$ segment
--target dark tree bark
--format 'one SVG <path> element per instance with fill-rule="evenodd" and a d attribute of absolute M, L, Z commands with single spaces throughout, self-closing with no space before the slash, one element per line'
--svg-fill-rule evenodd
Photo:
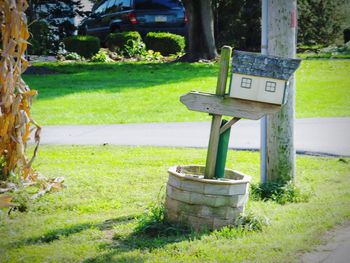
<path fill-rule="evenodd" d="M 214 31 L 214 18 L 212 9 L 211 0 L 182 0 L 188 13 L 189 19 L 189 30 L 188 47 L 188 51 L 186 55 L 183 59 L 187 61 L 197 61 L 201 59 L 213 59 L 217 57 L 217 52 L 215 44 Z"/>

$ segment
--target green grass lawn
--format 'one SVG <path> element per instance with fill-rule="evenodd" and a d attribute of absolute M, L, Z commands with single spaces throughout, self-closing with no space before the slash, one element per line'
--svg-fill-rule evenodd
<path fill-rule="evenodd" d="M 297 183 L 312 192 L 309 202 L 281 205 L 271 202 L 249 201 L 248 210 L 268 217 L 271 224 L 264 228 L 263 232 L 252 232 L 240 237 L 236 237 L 224 231 L 194 236 L 169 236 L 161 238 L 141 236 L 134 232 L 137 224 L 135 217 L 143 213 L 150 202 L 156 200 L 159 193 L 165 191 L 163 187 L 167 179 L 167 168 L 174 165 L 185 164 L 201 164 L 205 162 L 206 151 L 201 149 L 133 147 L 99 146 L 94 147 L 68 146 L 43 146 L 35 164 L 42 174 L 49 177 L 64 176 L 66 188 L 59 192 L 46 195 L 35 201 L 24 214 L 16 211 L 7 216 L 4 212 L 0 217 L 0 248 L 1 262 L 173 262 L 293 262 L 301 252 L 309 250 L 320 242 L 323 233 L 328 229 L 350 218 L 350 175 L 350 159 L 328 158 L 297 156 Z M 228 166 L 253 176 L 255 183 L 259 180 L 258 153 L 229 151 Z"/>
<path fill-rule="evenodd" d="M 39 95 L 35 101 L 32 110 L 34 118 L 43 125 L 67 124 L 102 124 L 125 123 L 158 122 L 201 121 L 209 120 L 208 115 L 201 113 L 188 111 L 186 107 L 179 102 L 179 96 L 193 90 L 214 92 L 218 70 L 218 65 L 177 63 L 163 64 L 128 63 L 104 64 L 66 64 L 50 63 L 45 65 L 58 70 L 59 74 L 37 76 L 33 75 L 26 75 L 25 79 L 31 88 L 39 90 Z M 305 60 L 297 73 L 297 85 L 296 110 L 298 118 L 309 117 L 317 117 L 350 116 L 350 60 Z"/>

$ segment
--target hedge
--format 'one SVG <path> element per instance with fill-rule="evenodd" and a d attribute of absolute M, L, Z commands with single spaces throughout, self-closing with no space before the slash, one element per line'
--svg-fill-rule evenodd
<path fill-rule="evenodd" d="M 100 48 L 100 42 L 99 38 L 91 36 L 81 36 L 77 35 L 79 36 L 71 36 L 64 39 L 63 41 L 65 45 L 65 49 L 70 52 L 74 52 L 86 58 L 90 58 L 98 52 Z"/>
<path fill-rule="evenodd" d="M 136 42 L 140 42 L 142 41 L 141 37 L 139 33 L 135 31 L 130 31 L 128 32 L 112 33 L 107 36 L 106 40 L 106 44 L 108 48 L 112 51 L 114 51 L 119 48 L 119 49 L 123 49 L 126 44 L 128 44 L 128 41 L 131 40 Z"/>
<path fill-rule="evenodd" d="M 154 32 L 150 32 L 146 35 L 145 40 L 146 47 L 148 50 L 152 50 L 156 52 L 160 52 L 161 54 L 166 56 L 171 54 L 175 54 L 179 52 L 183 52 L 185 47 L 185 38 L 182 36 L 170 33 L 164 33 L 162 32 L 158 33 Z"/>

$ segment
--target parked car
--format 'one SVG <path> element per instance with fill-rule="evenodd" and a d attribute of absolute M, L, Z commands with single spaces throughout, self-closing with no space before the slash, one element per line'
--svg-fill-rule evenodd
<path fill-rule="evenodd" d="M 85 34 L 97 36 L 103 41 L 109 33 L 125 31 L 138 31 L 143 36 L 149 32 L 168 32 L 186 36 L 187 34 L 187 16 L 183 5 L 180 0 L 105 0 L 94 6 L 91 13 L 87 18 L 83 20 L 79 28 L 79 34 Z"/>

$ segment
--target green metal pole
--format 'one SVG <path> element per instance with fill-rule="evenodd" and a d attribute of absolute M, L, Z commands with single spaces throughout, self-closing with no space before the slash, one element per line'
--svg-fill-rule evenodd
<path fill-rule="evenodd" d="M 229 143 L 231 127 L 230 127 L 220 135 L 216 162 L 215 171 L 216 178 L 224 178 L 225 168 Z M 226 120 L 222 120 L 221 128 L 227 122 Z"/>

